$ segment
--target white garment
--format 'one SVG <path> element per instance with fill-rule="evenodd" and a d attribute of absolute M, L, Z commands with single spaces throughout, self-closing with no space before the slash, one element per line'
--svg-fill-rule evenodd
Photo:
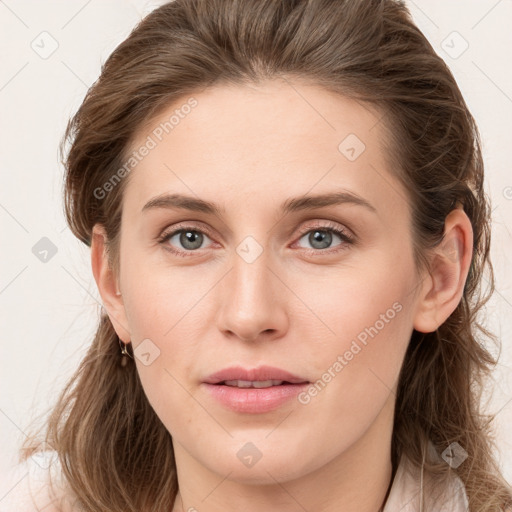
<path fill-rule="evenodd" d="M 422 481 L 421 474 L 421 469 L 409 464 L 404 457 L 397 469 L 388 498 L 382 512 L 467 512 L 469 508 L 466 492 L 463 484 L 459 477 L 454 474 L 449 478 L 445 480 L 443 488 L 436 487 L 437 500 L 429 490 L 430 479 L 425 474 Z M 424 498 L 424 506 L 422 507 L 421 501 L 422 494 Z"/>
<path fill-rule="evenodd" d="M 51 471 L 52 481 L 57 489 L 61 488 L 62 482 L 60 478 L 60 463 L 55 451 L 46 451 L 29 458 L 23 463 L 17 466 L 9 479 L 9 483 L 4 479 L 0 493 L 0 512 L 32 512 L 36 511 L 35 502 L 43 512 L 53 512 L 57 510 L 64 512 L 73 512 L 72 502 L 68 500 L 60 504 L 62 509 L 56 508 L 59 502 L 49 494 L 48 479 L 48 470 Z M 421 484 L 421 471 L 405 463 L 404 458 L 396 472 L 383 512 L 468 512 L 468 503 L 463 484 L 458 477 L 454 476 L 447 484 L 446 489 L 442 489 L 443 494 L 441 500 L 437 504 L 429 503 L 431 497 L 425 494 L 428 505 L 424 508 L 420 508 Z"/>

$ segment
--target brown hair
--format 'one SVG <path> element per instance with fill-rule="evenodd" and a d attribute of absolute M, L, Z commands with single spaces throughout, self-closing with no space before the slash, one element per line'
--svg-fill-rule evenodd
<path fill-rule="evenodd" d="M 432 333 L 413 332 L 399 379 L 392 445 L 393 468 L 403 454 L 418 467 L 423 465 L 433 474 L 444 476 L 452 469 L 441 459 L 426 455 L 423 447 L 430 441 L 439 453 L 456 441 L 469 455 L 455 471 L 465 485 L 471 512 L 497 511 L 512 503 L 512 496 L 495 460 L 490 418 L 482 413 L 481 395 L 485 378 L 496 361 L 481 342 L 486 338 L 498 344 L 498 340 L 478 322 L 477 314 L 494 290 L 493 268 L 489 259 L 490 235 L 490 204 L 484 192 L 483 164 L 477 128 L 452 74 L 414 23 L 403 1 L 388 0 L 174 0 L 151 12 L 111 54 L 75 116 L 70 120 L 60 149 L 70 142 L 65 161 L 65 213 L 72 232 L 89 246 L 93 227 L 97 222 L 105 226 L 112 265 L 116 265 L 125 177 L 101 199 L 96 192 L 124 166 L 134 133 L 174 101 L 217 83 L 245 84 L 275 78 L 307 81 L 372 106 L 379 110 L 389 137 L 389 156 L 397 175 L 408 191 L 412 212 L 414 250 L 417 266 L 428 268 L 427 252 L 442 241 L 446 216 L 459 202 L 471 221 L 474 237 L 473 258 L 461 301 L 445 323 Z M 178 491 L 171 436 L 146 400 L 134 363 L 123 369 L 119 364 L 119 340 L 107 315 L 102 312 L 98 330 L 89 350 L 49 418 L 45 440 L 57 450 L 65 477 L 82 505 L 90 511 L 115 511 L 168 510 Z M 488 267 L 488 291 L 481 288 L 484 269 Z M 35 443 L 25 445 L 24 457 L 33 452 Z"/>

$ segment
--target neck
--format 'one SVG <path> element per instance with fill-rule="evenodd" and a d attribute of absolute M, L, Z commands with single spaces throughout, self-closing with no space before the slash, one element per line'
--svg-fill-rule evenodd
<path fill-rule="evenodd" d="M 296 479 L 281 482 L 274 479 L 271 483 L 259 484 L 250 484 L 229 479 L 229 475 L 221 475 L 210 471 L 190 456 L 179 444 L 175 443 L 179 489 L 172 512 L 223 512 L 243 510 L 247 512 L 259 512 L 263 510 L 278 510 L 282 512 L 293 512 L 313 510 L 317 512 L 378 512 L 383 508 L 391 483 L 392 474 L 391 453 L 394 401 L 390 399 L 376 419 L 355 444 L 323 466 Z"/>

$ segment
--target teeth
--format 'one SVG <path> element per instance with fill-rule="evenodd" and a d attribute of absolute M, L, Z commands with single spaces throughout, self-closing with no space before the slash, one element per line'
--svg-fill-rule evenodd
<path fill-rule="evenodd" d="M 266 388 L 280 385 L 285 381 L 277 380 L 256 381 L 234 380 L 224 381 L 224 384 L 229 386 L 243 388 Z"/>

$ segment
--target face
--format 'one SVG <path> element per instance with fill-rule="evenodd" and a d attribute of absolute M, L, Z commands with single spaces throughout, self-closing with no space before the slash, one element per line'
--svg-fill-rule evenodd
<path fill-rule="evenodd" d="M 315 86 L 271 81 L 255 86 L 217 86 L 195 94 L 186 109 L 188 96 L 170 107 L 138 134 L 130 150 L 149 147 L 130 175 L 124 195 L 120 248 L 120 314 L 136 353 L 135 361 L 147 398 L 173 438 L 179 469 L 180 461 L 240 481 L 263 482 L 292 479 L 322 467 L 360 448 L 367 435 L 384 421 L 391 423 L 395 388 L 404 355 L 414 324 L 417 278 L 412 254 L 411 216 L 406 193 L 387 166 L 383 127 L 379 115 L 358 103 Z"/>

